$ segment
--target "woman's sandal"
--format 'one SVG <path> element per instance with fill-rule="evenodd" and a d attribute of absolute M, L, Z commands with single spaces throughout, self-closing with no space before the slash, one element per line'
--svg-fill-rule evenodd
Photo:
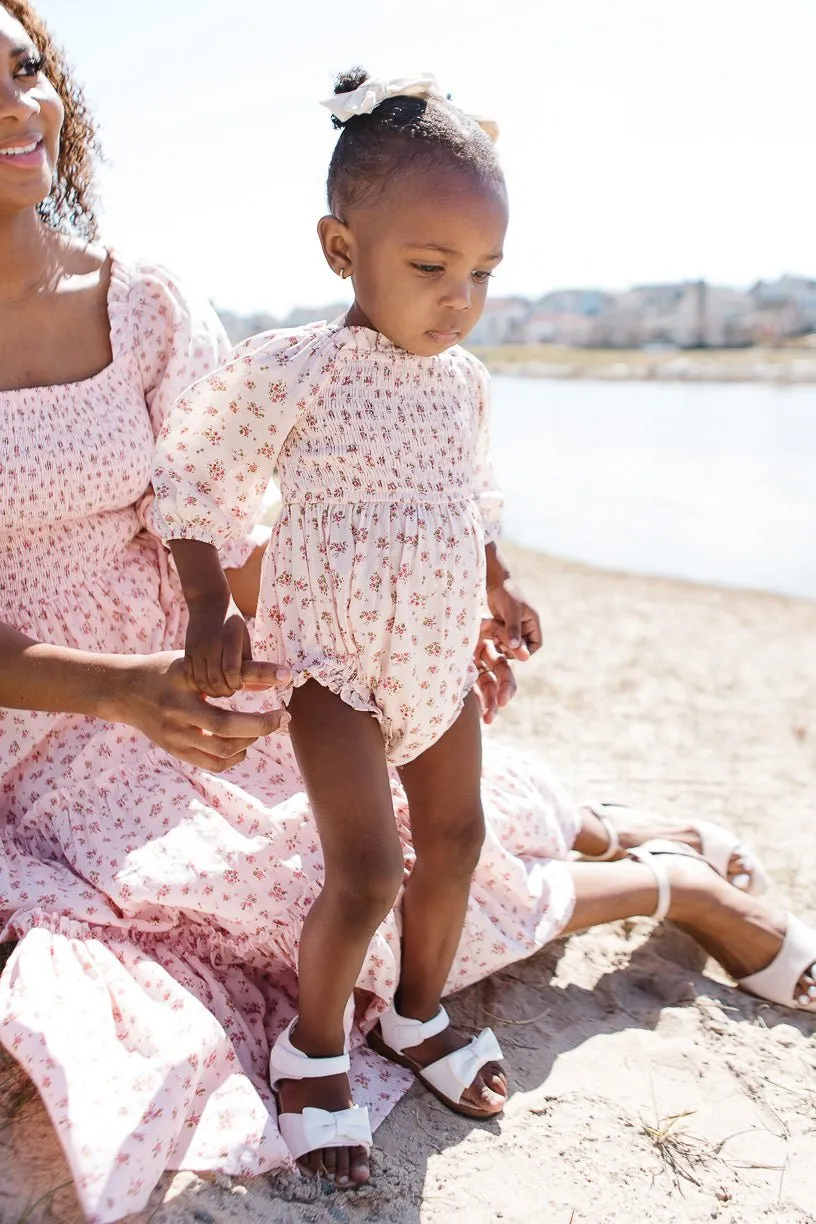
<path fill-rule="evenodd" d="M 689 821 L 690 826 L 699 834 L 701 845 L 701 856 L 719 875 L 741 891 L 758 896 L 767 890 L 769 883 L 768 877 L 757 855 L 751 850 L 734 834 L 719 824 L 705 820 Z M 588 808 L 602 824 L 609 838 L 609 843 L 604 852 L 598 855 L 581 855 L 587 861 L 609 861 L 620 855 L 622 849 L 616 821 L 618 813 L 629 811 L 647 819 L 652 814 L 626 805 L 604 802 L 587 802 L 580 805 Z M 746 868 L 744 872 L 729 879 L 728 870 L 731 859 L 735 854 L 741 856 Z"/>
<path fill-rule="evenodd" d="M 816 930 L 789 913 L 786 932 L 782 946 L 773 961 L 764 969 L 735 981 L 740 989 L 761 999 L 795 1009 L 816 1013 L 816 996 L 794 994 L 799 979 L 806 973 L 816 981 Z M 650 867 L 655 877 L 658 889 L 658 902 L 652 918 L 657 921 L 665 920 L 671 904 L 671 883 L 660 857 L 666 855 L 684 856 L 704 860 L 703 856 L 684 844 L 655 839 L 627 852 L 629 857 Z"/>
<path fill-rule="evenodd" d="M 278 1123 L 281 1134 L 292 1156 L 296 1160 L 310 1152 L 336 1147 L 360 1147 L 369 1152 L 373 1142 L 368 1110 L 357 1106 L 334 1112 L 308 1106 L 300 1113 L 282 1113 L 277 1086 L 283 1080 L 299 1080 L 349 1074 L 350 1060 L 348 1053 L 328 1058 L 311 1058 L 292 1044 L 290 1036 L 296 1021 L 296 1017 L 277 1039 L 270 1052 L 270 1083 L 278 1105 Z"/>
<path fill-rule="evenodd" d="M 497 1116 L 498 1111 L 485 1109 L 461 1099 L 463 1093 L 473 1082 L 480 1069 L 490 1062 L 502 1060 L 503 1055 L 493 1031 L 487 1027 L 466 1046 L 450 1053 L 424 1067 L 404 1052 L 445 1031 L 451 1022 L 443 1006 L 430 1021 L 424 1022 L 399 1015 L 393 1005 L 379 1017 L 379 1032 L 376 1028 L 369 1034 L 368 1043 L 375 1051 L 391 1061 L 409 1069 L 428 1090 L 453 1111 L 473 1119 L 484 1119 Z"/>

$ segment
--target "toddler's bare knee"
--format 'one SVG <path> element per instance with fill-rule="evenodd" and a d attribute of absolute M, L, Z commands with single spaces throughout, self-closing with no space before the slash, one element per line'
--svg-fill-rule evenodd
<path fill-rule="evenodd" d="M 361 925 L 373 931 L 392 909 L 404 877 L 404 865 L 401 848 L 398 843 L 393 847 L 363 847 L 346 869 L 327 874 L 326 887 L 332 892 L 340 920 L 352 926 Z"/>
<path fill-rule="evenodd" d="M 424 837 L 421 857 L 426 860 L 430 859 L 437 862 L 441 870 L 454 874 L 471 875 L 478 865 L 485 837 L 485 825 L 482 807 L 478 806 L 465 810 L 455 819 L 449 819 L 435 827 L 431 822 L 432 833 Z"/>

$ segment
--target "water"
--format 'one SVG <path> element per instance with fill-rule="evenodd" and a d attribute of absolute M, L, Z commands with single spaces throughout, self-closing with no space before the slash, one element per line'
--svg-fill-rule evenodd
<path fill-rule="evenodd" d="M 494 377 L 493 450 L 506 497 L 505 536 L 527 547 L 605 567 L 816 598 L 816 387 L 775 388 L 757 384 L 622 383 L 541 380 L 502 375 Z"/>

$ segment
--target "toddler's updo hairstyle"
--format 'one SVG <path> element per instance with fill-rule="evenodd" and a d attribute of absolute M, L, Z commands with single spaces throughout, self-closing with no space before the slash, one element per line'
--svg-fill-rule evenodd
<path fill-rule="evenodd" d="M 423 163 L 429 166 L 458 166 L 471 173 L 479 181 L 493 184 L 504 191 L 504 180 L 492 139 L 477 122 L 445 100 L 407 96 L 385 98 L 371 113 L 355 115 L 344 121 L 332 114 L 332 124 L 341 132 L 329 166 L 327 189 L 329 208 L 341 221 L 349 210 L 370 205 L 385 185 L 396 176 Z M 335 95 L 354 91 L 369 79 L 369 74 L 359 66 L 337 76 L 334 88 Z"/>

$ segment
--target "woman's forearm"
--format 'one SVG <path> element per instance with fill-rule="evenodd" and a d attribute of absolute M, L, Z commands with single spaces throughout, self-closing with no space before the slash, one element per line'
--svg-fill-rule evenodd
<path fill-rule="evenodd" d="M 84 714 L 105 718 L 114 718 L 129 675 L 129 657 L 112 654 L 101 654 L 38 642 L 8 625 L 0 623 L 0 707 L 24 710 Z"/>

